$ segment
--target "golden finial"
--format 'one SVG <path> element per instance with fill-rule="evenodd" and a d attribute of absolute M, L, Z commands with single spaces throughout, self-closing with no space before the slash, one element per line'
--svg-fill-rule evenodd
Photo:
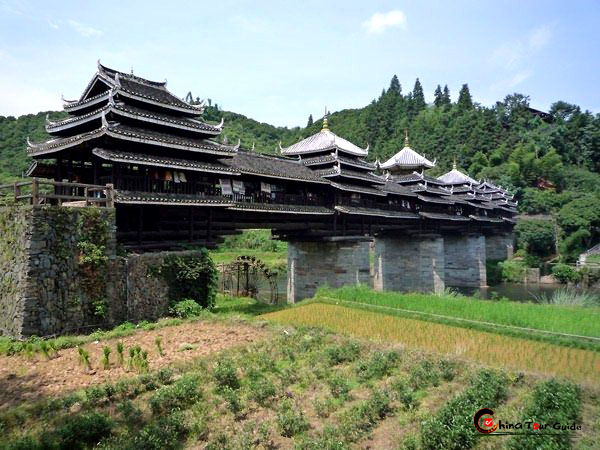
<path fill-rule="evenodd" d="M 404 143 L 405 147 L 409 147 L 409 139 L 408 134 L 408 130 L 406 127 L 405 132 L 405 139 Z"/>
<path fill-rule="evenodd" d="M 327 130 L 329 129 L 328 125 L 328 121 L 327 116 L 328 116 L 327 107 L 325 107 L 325 114 L 324 114 L 322 130 L 321 131 Z"/>
<path fill-rule="evenodd" d="M 453 161 L 453 169 L 456 170 L 457 168 L 456 160 L 456 156 L 454 156 Z"/>

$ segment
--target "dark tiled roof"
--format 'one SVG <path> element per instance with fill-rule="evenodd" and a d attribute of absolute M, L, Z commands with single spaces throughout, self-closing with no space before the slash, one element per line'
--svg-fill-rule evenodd
<path fill-rule="evenodd" d="M 470 218 L 464 216 L 439 213 L 423 212 L 418 213 L 423 217 L 425 218 L 437 220 L 463 221 L 470 221 Z"/>
<path fill-rule="evenodd" d="M 298 180 L 307 182 L 327 184 L 327 181 L 322 179 L 310 169 L 306 167 L 297 160 L 272 156 L 246 151 L 238 151 L 233 158 L 226 158 L 220 159 L 221 163 L 241 173 L 254 175 L 258 175 L 284 179 Z"/>
<path fill-rule="evenodd" d="M 234 175 L 240 175 L 234 169 L 218 162 L 211 163 L 199 161 L 165 157 L 159 156 L 110 150 L 95 148 L 92 153 L 102 158 L 108 160 L 129 163 L 133 163 L 152 166 L 186 170 Z"/>
<path fill-rule="evenodd" d="M 403 211 L 397 211 L 381 209 L 359 207 L 347 206 L 336 206 L 335 209 L 343 213 L 354 215 L 359 215 L 376 216 L 388 218 L 407 219 L 419 219 L 419 215 L 414 213 Z"/>
<path fill-rule="evenodd" d="M 372 187 L 361 186 L 350 184 L 336 182 L 332 181 L 331 185 L 340 190 L 352 192 L 368 194 L 380 196 L 384 196 L 388 194 Z"/>
<path fill-rule="evenodd" d="M 440 186 L 445 186 L 445 183 L 435 178 L 425 174 L 415 173 L 414 172 L 411 174 L 405 175 L 393 178 L 394 180 L 401 184 L 418 182 L 422 181 L 426 181 L 429 183 Z"/>
<path fill-rule="evenodd" d="M 116 190 L 116 202 L 127 204 L 156 204 L 198 206 L 218 206 L 227 207 L 233 204 L 231 200 L 225 197 L 215 196 L 208 196 L 202 197 L 198 195 L 193 195 L 171 194 Z"/>
<path fill-rule="evenodd" d="M 406 196 L 410 197 L 414 197 L 418 196 L 407 187 L 402 186 L 392 181 L 387 181 L 385 185 L 377 187 L 383 191 L 388 193 Z"/>
<path fill-rule="evenodd" d="M 328 208 L 320 206 L 300 205 L 277 204 L 257 203 L 248 203 L 236 202 L 230 209 L 257 212 L 282 213 L 293 214 L 325 215 L 329 215 L 334 214 L 332 210 Z"/>
<path fill-rule="evenodd" d="M 334 166 L 333 168 L 324 169 L 315 171 L 315 173 L 323 177 L 331 178 L 334 177 L 342 177 L 361 180 L 366 181 L 372 183 L 380 184 L 384 184 L 386 182 L 380 177 L 372 174 L 368 172 L 364 172 L 352 170 L 346 168 L 338 169 L 338 166 Z"/>
<path fill-rule="evenodd" d="M 331 154 L 327 154 L 314 157 L 306 158 L 302 158 L 302 163 L 306 166 L 313 166 L 318 165 L 325 164 L 338 161 L 334 153 L 329 153 Z"/>
<path fill-rule="evenodd" d="M 446 204 L 450 205 L 454 204 L 454 202 L 448 199 L 447 199 L 440 197 L 427 196 L 423 195 L 417 195 L 418 199 L 424 202 L 430 203 L 441 204 Z"/>
<path fill-rule="evenodd" d="M 133 141 L 182 149 L 185 150 L 205 152 L 215 154 L 234 154 L 238 151 L 235 147 L 211 141 L 207 139 L 198 139 L 176 136 L 152 130 L 144 129 L 121 124 L 112 124 L 109 125 L 107 134 L 113 137 L 122 137 Z"/>

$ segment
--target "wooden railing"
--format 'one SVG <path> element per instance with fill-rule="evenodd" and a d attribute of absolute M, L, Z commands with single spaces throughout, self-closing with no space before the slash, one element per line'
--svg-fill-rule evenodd
<path fill-rule="evenodd" d="M 13 198 L 15 202 L 26 202 L 32 205 L 54 204 L 61 205 L 65 202 L 84 202 L 84 206 L 95 206 L 114 207 L 115 199 L 115 191 L 112 184 L 108 184 L 104 186 L 88 184 L 56 181 L 44 179 L 33 178 L 30 180 L 17 182 L 10 184 L 0 185 L 0 194 L 6 198 Z"/>

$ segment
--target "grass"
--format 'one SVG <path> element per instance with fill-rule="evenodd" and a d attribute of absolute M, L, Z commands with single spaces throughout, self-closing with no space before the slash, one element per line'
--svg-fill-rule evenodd
<path fill-rule="evenodd" d="M 325 297 L 360 303 L 441 315 L 463 319 L 467 319 L 525 328 L 594 337 L 600 337 L 600 308 L 578 308 L 565 306 L 549 305 L 503 301 L 495 302 L 487 300 L 480 300 L 456 294 L 450 295 L 407 294 L 391 292 L 377 292 L 363 286 L 334 289 L 322 289 L 318 292 L 317 297 Z"/>
<path fill-rule="evenodd" d="M 398 346 L 396 341 L 377 343 L 332 333 L 321 328 L 270 324 L 260 321 L 254 325 L 269 328 L 269 337 L 259 342 L 180 363 L 170 368 L 88 388 L 81 391 L 0 410 L 1 448 L 31 448 L 170 449 L 192 446 L 199 448 L 290 448 L 307 449 L 390 448 L 433 448 L 441 438 L 445 448 L 470 448 L 472 430 L 469 419 L 477 408 L 501 405 L 506 396 L 519 417 L 535 398 L 540 380 L 537 375 L 520 375 L 507 367 L 500 371 L 490 371 L 460 359 Z M 369 330 L 370 337 L 380 338 L 383 330 L 412 336 L 435 347 L 444 344 L 452 330 L 468 334 L 465 341 L 478 340 L 484 349 L 489 345 L 480 332 L 388 316 L 332 305 L 314 304 L 268 313 L 267 318 L 296 314 L 292 321 L 300 325 L 311 314 L 315 321 L 336 321 Z M 580 404 L 569 407 L 569 417 L 591 408 L 596 411 L 597 388 L 584 385 Z M 498 339 L 508 355 L 516 344 L 505 337 L 489 335 L 488 340 Z M 225 301 L 226 309 L 250 306 L 247 299 Z M 574 372 L 583 359 L 578 355 L 572 359 Z M 235 318 L 222 318 L 223 322 L 236 326 Z M 450 427 L 451 433 L 440 433 L 439 427 Z M 595 435 L 586 431 L 585 439 L 593 439 Z"/>
<path fill-rule="evenodd" d="M 495 367 L 504 367 L 549 375 L 559 375 L 580 381 L 595 382 L 600 375 L 600 355 L 595 351 L 563 347 L 545 343 L 422 321 L 393 316 L 328 304 L 314 303 L 263 315 L 262 317 L 279 323 L 323 327 L 334 331 L 385 342 L 399 343 L 410 348 L 416 348 L 467 359 Z"/>
<path fill-rule="evenodd" d="M 537 303 L 546 304 L 567 306 L 588 307 L 600 307 L 600 295 L 592 292 L 582 291 L 566 287 L 568 288 L 559 289 L 553 292 L 551 295 L 543 294 L 536 296 Z"/>
<path fill-rule="evenodd" d="M 287 253 L 275 251 L 264 251 L 252 249 L 220 250 L 216 250 L 210 251 L 210 255 L 218 269 L 221 264 L 227 264 L 233 262 L 238 256 L 243 255 L 253 256 L 260 260 L 273 270 L 280 272 L 285 272 L 287 269 Z"/>

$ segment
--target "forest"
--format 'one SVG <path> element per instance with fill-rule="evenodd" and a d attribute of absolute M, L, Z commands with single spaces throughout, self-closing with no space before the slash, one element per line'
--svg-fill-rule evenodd
<path fill-rule="evenodd" d="M 454 159 L 460 169 L 479 179 L 488 179 L 510 190 L 518 201 L 521 218 L 516 228 L 518 246 L 530 267 L 559 255 L 562 262 L 573 262 L 581 252 L 600 242 L 600 115 L 563 101 L 554 102 L 546 114 L 529 107 L 529 96 L 517 93 L 508 96 L 491 107 L 481 105 L 472 98 L 467 84 L 463 85 L 454 101 L 447 86 L 436 86 L 433 103 L 426 103 L 423 87 L 418 78 L 410 92 L 404 93 L 395 74 L 387 89 L 383 89 L 379 97 L 363 108 L 349 109 L 331 113 L 329 117 L 330 128 L 337 134 L 363 147 L 370 145 L 369 159 L 383 161 L 403 147 L 404 133 L 408 129 L 411 147 L 431 159 L 437 159 L 437 167 L 428 172 L 434 176 L 449 170 Z M 210 122 L 225 118 L 225 128 L 221 138 L 233 142 L 241 139 L 242 147 L 266 153 L 276 153 L 280 140 L 285 147 L 320 130 L 321 121 L 309 115 L 306 126 L 290 128 L 261 123 L 234 112 L 225 111 L 211 101 L 202 118 Z M 46 112 L 15 117 L 0 116 L 0 183 L 10 182 L 22 176 L 29 163 L 25 150 L 27 136 L 34 142 L 47 138 L 44 128 Z M 64 112 L 49 112 L 50 119 L 64 117 Z"/>

